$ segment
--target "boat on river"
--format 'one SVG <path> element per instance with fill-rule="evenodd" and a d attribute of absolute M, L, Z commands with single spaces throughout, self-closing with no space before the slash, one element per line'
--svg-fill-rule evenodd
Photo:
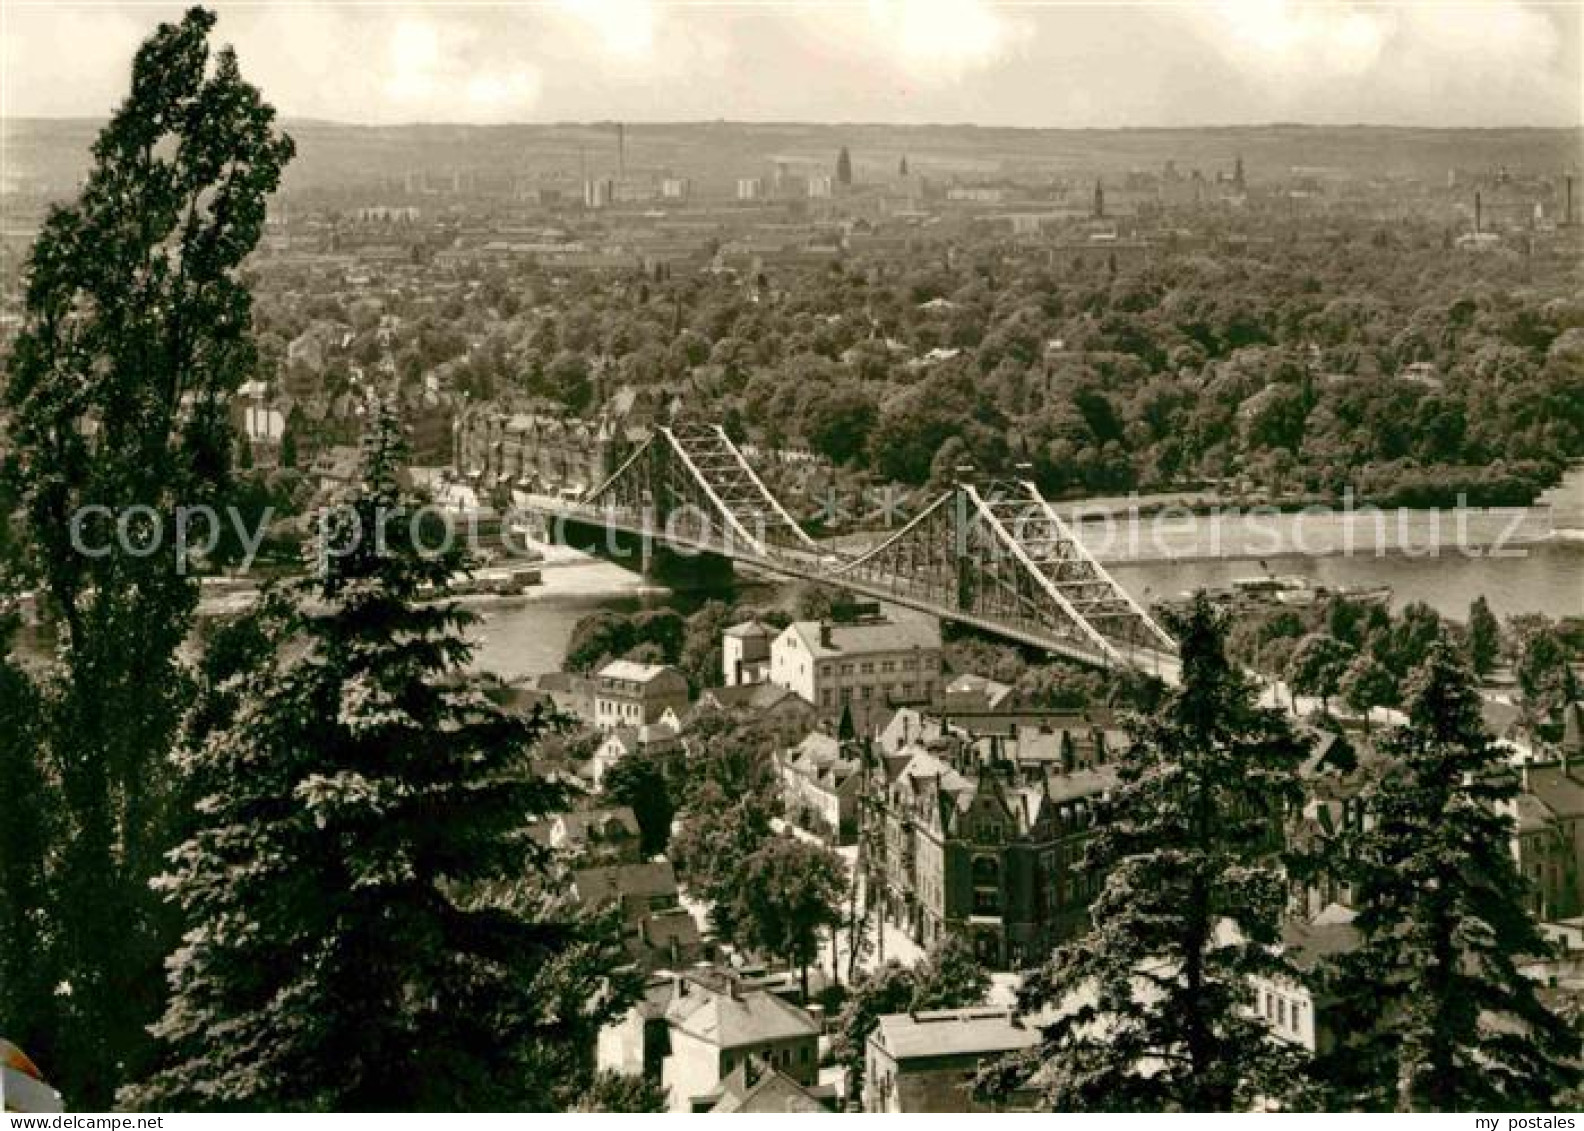
<path fill-rule="evenodd" d="M 1394 591 L 1390 585 L 1355 586 L 1327 585 L 1307 576 L 1265 574 L 1235 579 L 1228 585 L 1204 589 L 1204 593 L 1216 607 L 1236 612 L 1286 607 L 1305 608 L 1323 604 L 1334 599 L 1343 599 L 1355 604 L 1385 607 L 1390 603 Z M 1186 591 L 1178 597 L 1161 601 L 1167 607 L 1183 607 L 1193 600 L 1196 591 Z"/>

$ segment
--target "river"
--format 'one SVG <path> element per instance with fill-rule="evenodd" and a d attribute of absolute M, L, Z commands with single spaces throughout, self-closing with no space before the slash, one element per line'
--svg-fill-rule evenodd
<path fill-rule="evenodd" d="M 1244 538 L 1224 521 L 1217 531 L 1209 518 L 1176 518 L 1163 525 L 1166 548 L 1178 557 L 1168 561 L 1131 561 L 1122 540 L 1102 554 L 1116 580 L 1141 600 L 1148 601 L 1262 572 L 1260 560 L 1277 573 L 1307 575 L 1331 587 L 1391 585 L 1394 606 L 1422 600 L 1450 618 L 1463 620 L 1473 599 L 1483 594 L 1500 617 L 1535 611 L 1554 616 L 1584 614 L 1584 467 L 1578 467 L 1520 519 L 1516 529 L 1523 538 L 1498 548 L 1490 545 L 1511 523 L 1514 512 L 1475 514 L 1466 524 L 1469 546 L 1431 546 L 1432 519 L 1422 512 L 1406 513 L 1399 538 L 1396 515 L 1387 516 L 1388 542 L 1405 546 L 1412 552 L 1376 552 L 1369 534 L 1354 538 L 1352 555 L 1339 553 L 1347 529 L 1376 528 L 1369 516 L 1304 515 L 1262 520 L 1286 533 L 1273 551 L 1267 541 Z M 593 611 L 669 606 L 688 612 L 709 596 L 769 603 L 777 598 L 776 585 L 741 576 L 733 589 L 712 594 L 674 595 L 609 562 L 587 560 L 545 569 L 543 586 L 522 601 L 483 604 L 475 667 L 511 678 L 557 670 L 575 622 Z M 1446 513 L 1438 521 L 1442 541 L 1452 537 L 1458 526 Z M 1294 542 L 1323 552 L 1318 557 L 1289 554 Z M 1094 537 L 1094 527 L 1085 523 L 1084 538 Z"/>

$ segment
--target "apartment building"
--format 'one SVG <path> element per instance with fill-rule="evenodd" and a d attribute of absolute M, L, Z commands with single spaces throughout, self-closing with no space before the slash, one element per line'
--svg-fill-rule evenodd
<path fill-rule="evenodd" d="M 669 708 L 679 717 L 685 714 L 688 706 L 688 682 L 682 673 L 668 666 L 620 660 L 607 664 L 596 673 L 594 696 L 595 726 L 605 730 L 658 724 Z"/>
<path fill-rule="evenodd" d="M 768 680 L 793 691 L 815 706 L 820 718 L 835 719 L 847 712 L 861 733 L 867 733 L 886 719 L 897 705 L 928 702 L 940 691 L 942 675 L 941 640 L 938 625 L 933 620 L 911 619 L 891 620 L 877 617 L 848 623 L 825 621 L 796 621 L 772 640 Z"/>
<path fill-rule="evenodd" d="M 988 757 L 967 743 L 947 739 L 928 749 L 918 745 L 883 757 L 881 778 L 870 797 L 879 828 L 875 880 L 885 915 L 925 947 L 949 933 L 967 934 L 982 962 L 994 969 L 1017 969 L 1083 929 L 1088 905 L 1103 879 L 1084 863 L 1084 849 L 1097 824 L 1097 801 L 1117 784 L 1111 766 L 1027 775 L 1012 762 Z"/>

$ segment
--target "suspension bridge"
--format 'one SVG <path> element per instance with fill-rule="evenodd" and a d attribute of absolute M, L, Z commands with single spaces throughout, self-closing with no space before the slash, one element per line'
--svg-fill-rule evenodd
<path fill-rule="evenodd" d="M 530 495 L 526 509 L 546 521 L 556 540 L 577 544 L 567 533 L 568 524 L 620 533 L 678 553 L 710 553 L 757 570 L 833 586 L 850 593 L 899 605 L 1097 667 L 1131 667 L 1177 683 L 1179 667 L 1174 639 L 1098 563 L 1030 481 L 955 484 L 890 535 L 863 552 L 838 554 L 814 541 L 770 491 L 734 442 L 716 425 L 695 423 L 656 428 L 604 481 L 576 498 Z"/>

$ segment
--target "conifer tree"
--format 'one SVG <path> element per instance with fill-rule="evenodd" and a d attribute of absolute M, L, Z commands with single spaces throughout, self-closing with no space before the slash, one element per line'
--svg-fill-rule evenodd
<path fill-rule="evenodd" d="M 1363 797 L 1369 821 L 1343 840 L 1343 865 L 1352 883 L 1361 945 L 1334 963 L 1336 1047 L 1314 1065 L 1327 1105 L 1415 1111 L 1526 1110 L 1546 1107 L 1577 1082 L 1578 1037 L 1539 1001 L 1535 984 L 1516 967 L 1519 958 L 1544 954 L 1547 948 L 1523 902 L 1525 886 L 1511 856 L 1513 777 L 1485 730 L 1471 671 L 1444 639 L 1412 675 L 1407 697 L 1408 724 L 1381 740 L 1393 768 Z"/>
<path fill-rule="evenodd" d="M 1489 675 L 1500 657 L 1501 647 L 1501 633 L 1500 626 L 1485 597 L 1482 593 L 1471 603 L 1468 622 L 1468 642 L 1470 659 L 1474 672 L 1481 677 Z"/>
<path fill-rule="evenodd" d="M 527 822 L 566 805 L 566 787 L 535 774 L 531 758 L 542 724 L 503 712 L 460 674 L 472 651 L 464 633 L 471 618 L 452 602 L 424 600 L 461 564 L 456 551 L 425 552 L 411 536 L 413 512 L 397 481 L 401 447 L 395 413 L 385 407 L 366 441 L 364 482 L 353 500 L 326 520 L 319 578 L 269 600 L 258 617 L 271 645 L 236 678 L 231 719 L 216 722 L 178 759 L 194 793 L 201 827 L 171 854 L 172 868 L 156 884 L 180 910 L 186 934 L 168 964 L 172 997 L 156 1032 L 169 1056 L 160 1071 L 124 1099 L 146 1106 L 331 1110 L 543 1108 L 570 1101 L 553 1089 L 584 1076 L 596 1027 L 635 990 L 612 972 L 622 961 L 618 935 L 577 918 L 561 904 L 547 859 L 522 833 Z"/>
<path fill-rule="evenodd" d="M 1105 886 L 1090 908 L 1091 927 L 1027 977 L 1019 999 L 1024 1014 L 1055 1013 L 1034 1049 L 988 1068 L 980 1077 L 980 1094 L 990 1099 L 1023 1080 L 1035 1079 L 1048 1105 L 1056 1110 L 1240 1111 L 1281 1091 L 1295 1055 L 1269 1039 L 1265 1026 L 1251 1011 L 1250 975 L 1278 973 L 1283 965 L 1275 951 L 1286 883 L 1274 857 L 1279 817 L 1297 798 L 1296 768 L 1304 749 L 1280 712 L 1258 708 L 1254 686 L 1225 658 L 1222 622 L 1202 594 L 1172 626 L 1181 643 L 1183 682 L 1153 716 L 1129 722 L 1130 744 L 1120 761 L 1120 785 L 1104 806 L 1085 866 L 1107 871 Z"/>

